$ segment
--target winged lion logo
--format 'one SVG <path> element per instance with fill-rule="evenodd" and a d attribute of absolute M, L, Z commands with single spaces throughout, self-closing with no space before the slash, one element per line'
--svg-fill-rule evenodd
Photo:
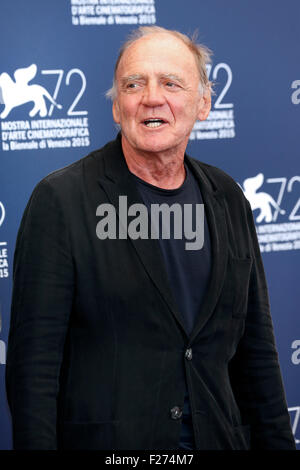
<path fill-rule="evenodd" d="M 30 117 L 34 117 L 39 113 L 40 117 L 44 117 L 47 116 L 47 111 L 45 97 L 55 106 L 59 109 L 63 107 L 59 104 L 57 104 L 50 94 L 44 87 L 37 84 L 28 84 L 36 76 L 37 70 L 37 64 L 31 64 L 30 66 L 17 69 L 14 73 L 15 82 L 6 72 L 0 73 L 0 103 L 4 104 L 5 106 L 0 116 L 4 120 L 14 108 L 29 102 L 33 102 L 34 106 L 29 113 Z"/>
<path fill-rule="evenodd" d="M 281 215 L 286 213 L 280 207 L 270 194 L 260 191 L 259 193 L 258 190 L 262 185 L 264 181 L 264 176 L 261 172 L 254 177 L 251 177 L 244 180 L 243 186 L 243 190 L 246 197 L 250 203 L 252 210 L 259 209 L 260 211 L 255 221 L 259 223 L 263 221 L 268 223 L 272 222 L 273 218 L 272 211 L 272 207 L 279 211 Z"/>

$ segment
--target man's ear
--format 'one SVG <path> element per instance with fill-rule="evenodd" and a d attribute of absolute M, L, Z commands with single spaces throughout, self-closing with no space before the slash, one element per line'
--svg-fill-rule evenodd
<path fill-rule="evenodd" d="M 201 121 L 206 120 L 211 109 L 211 94 L 210 90 L 208 90 L 204 92 L 200 100 L 199 110 L 198 113 L 198 119 Z"/>
<path fill-rule="evenodd" d="M 117 100 L 114 100 L 113 103 L 112 110 L 113 118 L 116 124 L 119 124 L 120 122 L 120 115 L 119 106 Z"/>

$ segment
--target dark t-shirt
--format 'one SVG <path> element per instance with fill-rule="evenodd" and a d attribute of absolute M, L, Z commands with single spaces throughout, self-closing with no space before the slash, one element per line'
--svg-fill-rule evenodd
<path fill-rule="evenodd" d="M 199 212 L 196 213 L 196 204 L 204 204 L 198 182 L 185 164 L 186 174 L 185 182 L 178 188 L 173 190 L 164 189 L 151 185 L 132 174 L 136 182 L 143 201 L 151 214 L 151 204 L 179 204 L 181 208 L 182 234 L 181 238 L 178 225 L 180 218 L 175 220 L 171 211 L 170 224 L 170 238 L 162 238 L 162 225 L 168 222 L 168 217 L 162 216 L 159 225 L 156 229 L 159 234 L 159 243 L 164 260 L 169 282 L 183 320 L 187 334 L 190 335 L 200 310 L 208 285 L 211 268 L 211 251 L 209 231 L 204 210 L 204 243 L 201 249 L 197 248 L 196 244 L 191 237 L 191 231 L 187 232 L 183 230 L 188 226 L 197 232 L 197 238 L 200 230 Z M 180 441 L 180 448 L 189 449 L 195 449 L 190 404 L 186 385 Z M 186 204 L 190 205 L 191 212 L 187 214 Z M 190 243 L 193 248 L 188 251 L 186 243 Z M 196 226 L 196 214 L 199 220 Z"/>

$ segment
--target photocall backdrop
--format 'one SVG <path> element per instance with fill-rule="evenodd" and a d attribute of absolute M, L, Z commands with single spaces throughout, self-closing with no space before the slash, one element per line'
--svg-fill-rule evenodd
<path fill-rule="evenodd" d="M 112 119 L 111 106 L 104 93 L 111 85 L 114 65 L 120 45 L 131 30 L 141 25 L 157 25 L 192 34 L 198 28 L 200 41 L 214 51 L 212 63 L 208 70 L 210 79 L 216 83 L 212 109 L 207 121 L 195 124 L 188 146 L 188 153 L 197 159 L 222 168 L 240 184 L 251 204 L 254 215 L 268 283 L 275 334 L 293 429 L 298 449 L 300 445 L 300 322 L 299 318 L 300 190 L 299 147 L 300 99 L 300 30 L 299 26 L 300 0 L 275 1 L 230 0 L 101 0 L 0 0 L 0 147 L 1 151 L 0 228 L 0 449 L 10 449 L 12 445 L 10 417 L 6 399 L 4 378 L 10 313 L 14 246 L 22 214 L 35 185 L 47 174 L 77 160 L 115 138 L 117 131 Z"/>

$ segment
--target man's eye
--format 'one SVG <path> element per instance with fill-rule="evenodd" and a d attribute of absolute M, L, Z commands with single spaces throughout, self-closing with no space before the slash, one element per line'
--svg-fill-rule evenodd
<path fill-rule="evenodd" d="M 169 88 L 177 88 L 178 86 L 176 83 L 172 82 L 166 82 L 166 86 Z"/>
<path fill-rule="evenodd" d="M 129 83 L 128 85 L 127 83 L 127 88 L 130 89 L 134 89 L 138 88 L 139 84 L 138 86 L 138 83 Z"/>

